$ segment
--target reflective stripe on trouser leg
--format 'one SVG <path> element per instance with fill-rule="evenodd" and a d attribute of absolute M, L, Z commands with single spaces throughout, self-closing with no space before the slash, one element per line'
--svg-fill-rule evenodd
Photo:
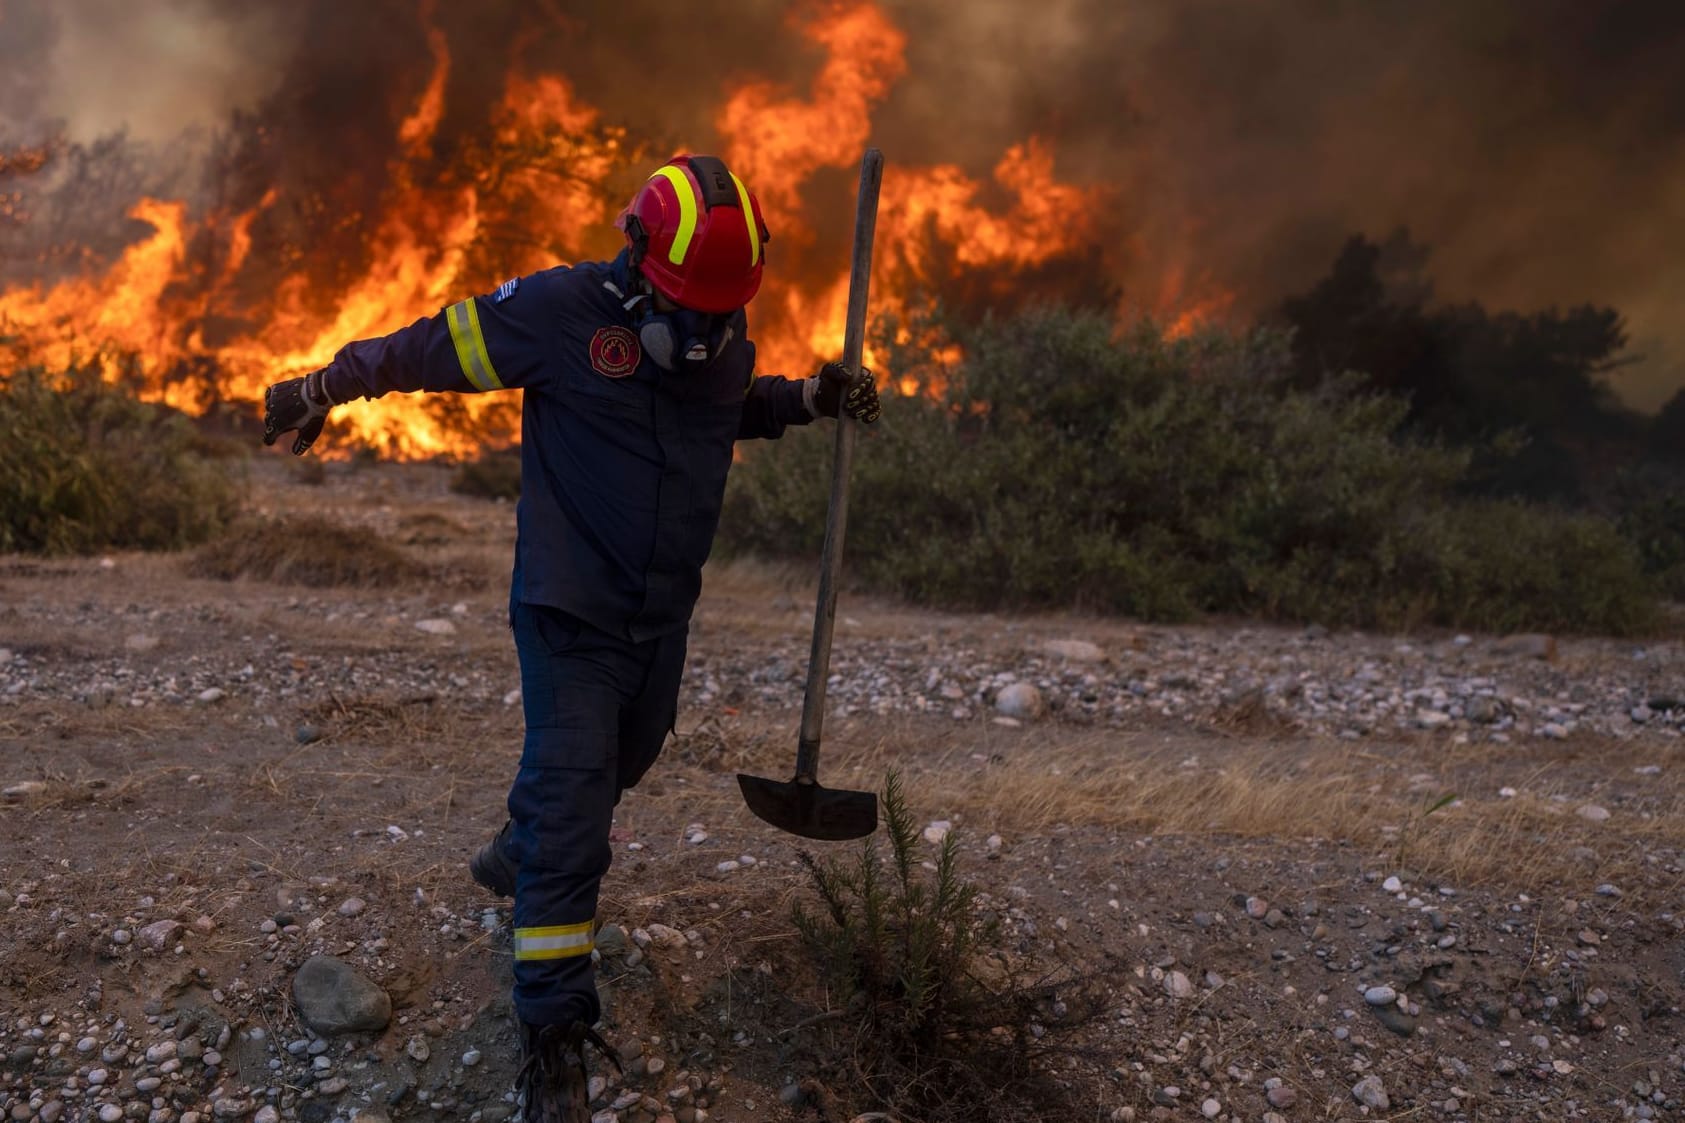
<path fill-rule="evenodd" d="M 519 961 L 558 959 L 590 954 L 593 949 L 593 920 L 576 924 L 526 928 L 517 928 L 514 933 L 515 958 Z"/>

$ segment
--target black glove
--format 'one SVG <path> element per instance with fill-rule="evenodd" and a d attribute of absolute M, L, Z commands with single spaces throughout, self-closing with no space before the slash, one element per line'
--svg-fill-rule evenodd
<path fill-rule="evenodd" d="M 265 389 L 264 444 L 269 447 L 284 432 L 297 430 L 298 434 L 292 445 L 293 455 L 304 455 L 321 434 L 328 412 L 335 404 L 328 395 L 324 384 L 323 371 L 319 370 L 308 375 L 271 385 Z"/>
<path fill-rule="evenodd" d="M 875 385 L 875 376 L 869 368 L 860 367 L 858 376 L 851 377 L 846 367 L 836 361 L 824 364 L 816 376 L 805 381 L 804 396 L 809 412 L 815 417 L 837 417 L 845 410 L 849 417 L 868 424 L 876 422 L 881 413 L 881 407 Z"/>

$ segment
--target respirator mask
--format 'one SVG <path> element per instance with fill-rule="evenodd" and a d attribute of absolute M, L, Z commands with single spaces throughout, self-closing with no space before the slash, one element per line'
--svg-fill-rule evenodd
<path fill-rule="evenodd" d="M 711 314 L 680 308 L 665 312 L 657 309 L 652 296 L 642 296 L 640 300 L 641 317 L 637 321 L 639 339 L 645 354 L 661 369 L 672 372 L 699 373 L 706 370 L 724 353 L 736 336 L 735 320 L 738 313 Z"/>

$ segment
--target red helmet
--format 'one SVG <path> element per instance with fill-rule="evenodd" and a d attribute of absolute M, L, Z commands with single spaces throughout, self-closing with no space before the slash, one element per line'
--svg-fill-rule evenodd
<path fill-rule="evenodd" d="M 760 288 L 766 242 L 770 239 L 757 199 L 718 157 L 682 154 L 658 168 L 614 223 L 626 234 L 634 262 L 655 289 L 681 307 L 713 314 L 729 313 L 745 306 Z"/>

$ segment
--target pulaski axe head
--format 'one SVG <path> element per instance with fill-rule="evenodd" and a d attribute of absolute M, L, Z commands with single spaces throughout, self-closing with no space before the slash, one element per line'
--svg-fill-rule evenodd
<path fill-rule="evenodd" d="M 746 803 L 753 813 L 776 828 L 798 836 L 821 841 L 835 841 L 866 837 L 875 831 L 877 823 L 877 797 L 871 792 L 824 789 L 815 779 L 798 776 L 790 781 L 782 782 L 738 773 L 739 785 Z"/>

